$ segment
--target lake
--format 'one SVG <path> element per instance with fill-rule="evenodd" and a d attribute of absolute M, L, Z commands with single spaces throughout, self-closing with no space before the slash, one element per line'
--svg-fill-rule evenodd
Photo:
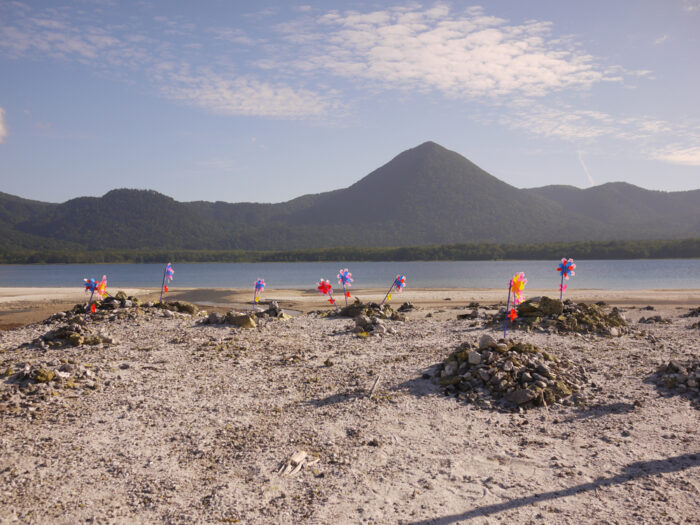
<path fill-rule="evenodd" d="M 170 288 L 251 288 L 257 278 L 265 279 L 268 289 L 285 288 L 312 289 L 320 278 L 328 279 L 336 287 L 338 270 L 348 267 L 354 277 L 353 289 L 388 287 L 397 273 L 405 274 L 408 287 L 423 288 L 504 288 L 513 274 L 523 271 L 528 279 L 528 288 L 558 288 L 557 260 L 540 261 L 468 261 L 320 263 L 316 262 L 280 263 L 173 263 L 176 277 Z M 576 260 L 576 275 L 568 283 L 572 289 L 700 289 L 700 259 L 665 259 L 661 260 Z M 165 264 L 86 264 L 82 265 L 0 265 L 0 287 L 66 287 L 81 286 L 83 278 L 100 278 L 107 275 L 110 290 L 128 287 L 160 287 Z"/>

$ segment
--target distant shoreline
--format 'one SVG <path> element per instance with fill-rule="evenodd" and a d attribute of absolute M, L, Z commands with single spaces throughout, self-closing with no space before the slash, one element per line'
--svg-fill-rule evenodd
<path fill-rule="evenodd" d="M 700 238 L 672 240 L 559 242 L 532 244 L 505 244 L 483 243 L 422 246 L 369 248 L 365 247 L 338 247 L 318 249 L 269 251 L 251 250 L 198 250 L 176 249 L 100 250 L 8 250 L 0 252 L 0 264 L 99 264 L 163 263 L 169 260 L 183 263 L 347 262 L 493 261 L 522 260 L 557 260 L 564 256 L 577 259 L 600 260 L 669 259 L 700 259 Z"/>

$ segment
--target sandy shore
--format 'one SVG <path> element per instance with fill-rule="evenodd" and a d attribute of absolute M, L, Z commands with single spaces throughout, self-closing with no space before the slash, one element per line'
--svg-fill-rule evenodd
<path fill-rule="evenodd" d="M 515 331 L 513 337 L 536 345 L 584 370 L 590 379 L 578 396 L 578 402 L 512 413 L 445 396 L 428 375 L 460 344 L 499 332 L 458 319 L 456 309 L 477 298 L 490 302 L 502 299 L 495 291 L 417 290 L 400 297 L 422 305 L 404 321 L 387 321 L 392 331 L 383 336 L 357 337 L 350 319 L 301 315 L 285 320 L 269 320 L 248 331 L 224 325 L 202 325 L 188 315 L 152 309 L 136 314 L 120 310 L 101 321 L 90 319 L 88 327 L 113 339 L 112 345 L 47 348 L 26 345 L 61 323 L 37 324 L 0 332 L 0 370 L 18 370 L 26 365 L 64 371 L 64 380 L 32 385 L 22 393 L 10 379 L 0 378 L 0 523 L 105 523 L 444 524 L 620 524 L 697 523 L 700 492 L 700 415 L 698 399 L 661 390 L 649 379 L 661 363 L 700 357 L 700 336 L 688 327 L 688 292 L 624 292 L 619 295 L 640 305 L 657 302 L 654 312 L 622 307 L 633 331 L 618 338 Z M 311 292 L 272 292 L 267 296 L 316 309 L 324 304 Z M 223 290 L 219 296 L 192 290 L 179 297 L 212 302 L 243 300 L 246 294 Z M 307 453 L 307 465 L 294 473 L 279 472 L 295 454 Z M 661 315 L 669 324 L 637 325 L 641 315 Z M 588 298 L 611 301 L 614 296 L 595 291 Z M 43 294 L 42 301 L 62 301 L 67 296 Z"/>
<path fill-rule="evenodd" d="M 14 328 L 42 320 L 55 312 L 65 310 L 87 299 L 85 292 L 78 288 L 0 288 L 0 330 Z M 593 303 L 601 301 L 611 304 L 628 306 L 639 305 L 691 306 L 700 303 L 700 289 L 670 290 L 573 290 L 565 296 L 573 301 Z M 487 289 L 407 289 L 403 293 L 393 293 L 392 304 L 397 305 L 407 301 L 421 307 L 444 308 L 464 308 L 471 302 L 490 303 L 502 303 L 505 294 L 503 290 Z M 175 289 L 167 295 L 169 299 L 192 302 L 212 311 L 225 311 L 233 308 L 243 310 L 252 308 L 251 290 L 223 289 L 192 289 Z M 307 312 L 324 308 L 329 304 L 314 290 L 268 289 L 263 295 L 263 301 L 277 300 L 283 308 L 301 312 Z M 352 290 L 363 301 L 381 301 L 386 293 L 383 289 Z M 151 300 L 158 299 L 159 289 L 153 288 L 124 289 L 127 294 Z M 527 289 L 526 297 L 556 294 L 550 289 Z M 341 293 L 335 297 L 342 304 L 343 298 Z"/>

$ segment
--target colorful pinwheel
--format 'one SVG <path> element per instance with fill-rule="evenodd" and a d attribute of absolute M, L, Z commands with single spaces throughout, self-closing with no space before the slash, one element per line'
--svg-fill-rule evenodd
<path fill-rule="evenodd" d="M 264 279 L 257 279 L 254 285 L 255 289 L 254 298 L 254 302 L 258 304 L 261 294 L 265 287 L 265 283 Z"/>
<path fill-rule="evenodd" d="M 170 282 L 173 280 L 174 270 L 170 262 L 166 266 L 164 272 L 161 289 L 160 300 L 162 303 L 163 293 L 168 293 L 168 288 L 166 282 L 166 278 Z"/>
<path fill-rule="evenodd" d="M 515 308 L 510 308 L 511 295 L 512 295 L 514 306 L 517 306 L 522 300 L 522 292 L 527 282 L 523 272 L 520 272 L 513 277 L 509 282 L 509 286 L 506 310 L 506 318 L 504 322 L 504 339 L 507 333 L 508 318 L 512 322 L 518 317 Z"/>
<path fill-rule="evenodd" d="M 317 288 L 322 295 L 329 295 L 329 304 L 335 305 L 336 302 L 332 294 L 332 286 L 328 280 L 320 279 L 318 283 Z"/>
<path fill-rule="evenodd" d="M 347 268 L 340 270 L 337 276 L 338 280 L 338 284 L 343 286 L 346 306 L 348 305 L 348 299 L 350 296 L 350 292 L 346 289 L 350 287 L 352 282 L 353 282 L 352 275 Z"/>
<path fill-rule="evenodd" d="M 404 287 L 405 287 L 406 279 L 404 275 L 399 274 L 396 277 L 381 304 L 383 305 L 387 300 L 391 301 L 391 293 L 395 288 L 397 292 L 401 292 Z"/>
<path fill-rule="evenodd" d="M 561 274 L 560 293 L 560 302 L 563 298 L 563 294 L 567 287 L 568 286 L 563 283 L 564 279 L 569 280 L 570 276 L 574 276 L 576 272 L 572 271 L 577 267 L 574 263 L 573 259 L 569 258 L 568 261 L 566 258 L 562 258 L 561 262 L 556 269 Z"/>
<path fill-rule="evenodd" d="M 96 311 L 96 303 L 93 303 L 93 298 L 96 293 L 99 300 L 100 299 L 107 295 L 106 288 L 107 280 L 104 274 L 102 280 L 98 282 L 94 279 L 84 279 L 85 292 L 89 291 L 91 294 L 86 309 L 85 315 L 82 323 L 84 326 L 89 311 L 93 313 Z"/>

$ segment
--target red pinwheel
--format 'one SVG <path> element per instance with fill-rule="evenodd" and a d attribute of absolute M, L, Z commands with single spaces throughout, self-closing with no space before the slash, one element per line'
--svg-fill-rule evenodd
<path fill-rule="evenodd" d="M 330 304 L 334 305 L 337 303 L 333 297 L 332 292 L 332 286 L 328 280 L 320 279 L 317 285 L 318 292 L 324 295 L 329 295 L 329 300 L 328 298 Z"/>

